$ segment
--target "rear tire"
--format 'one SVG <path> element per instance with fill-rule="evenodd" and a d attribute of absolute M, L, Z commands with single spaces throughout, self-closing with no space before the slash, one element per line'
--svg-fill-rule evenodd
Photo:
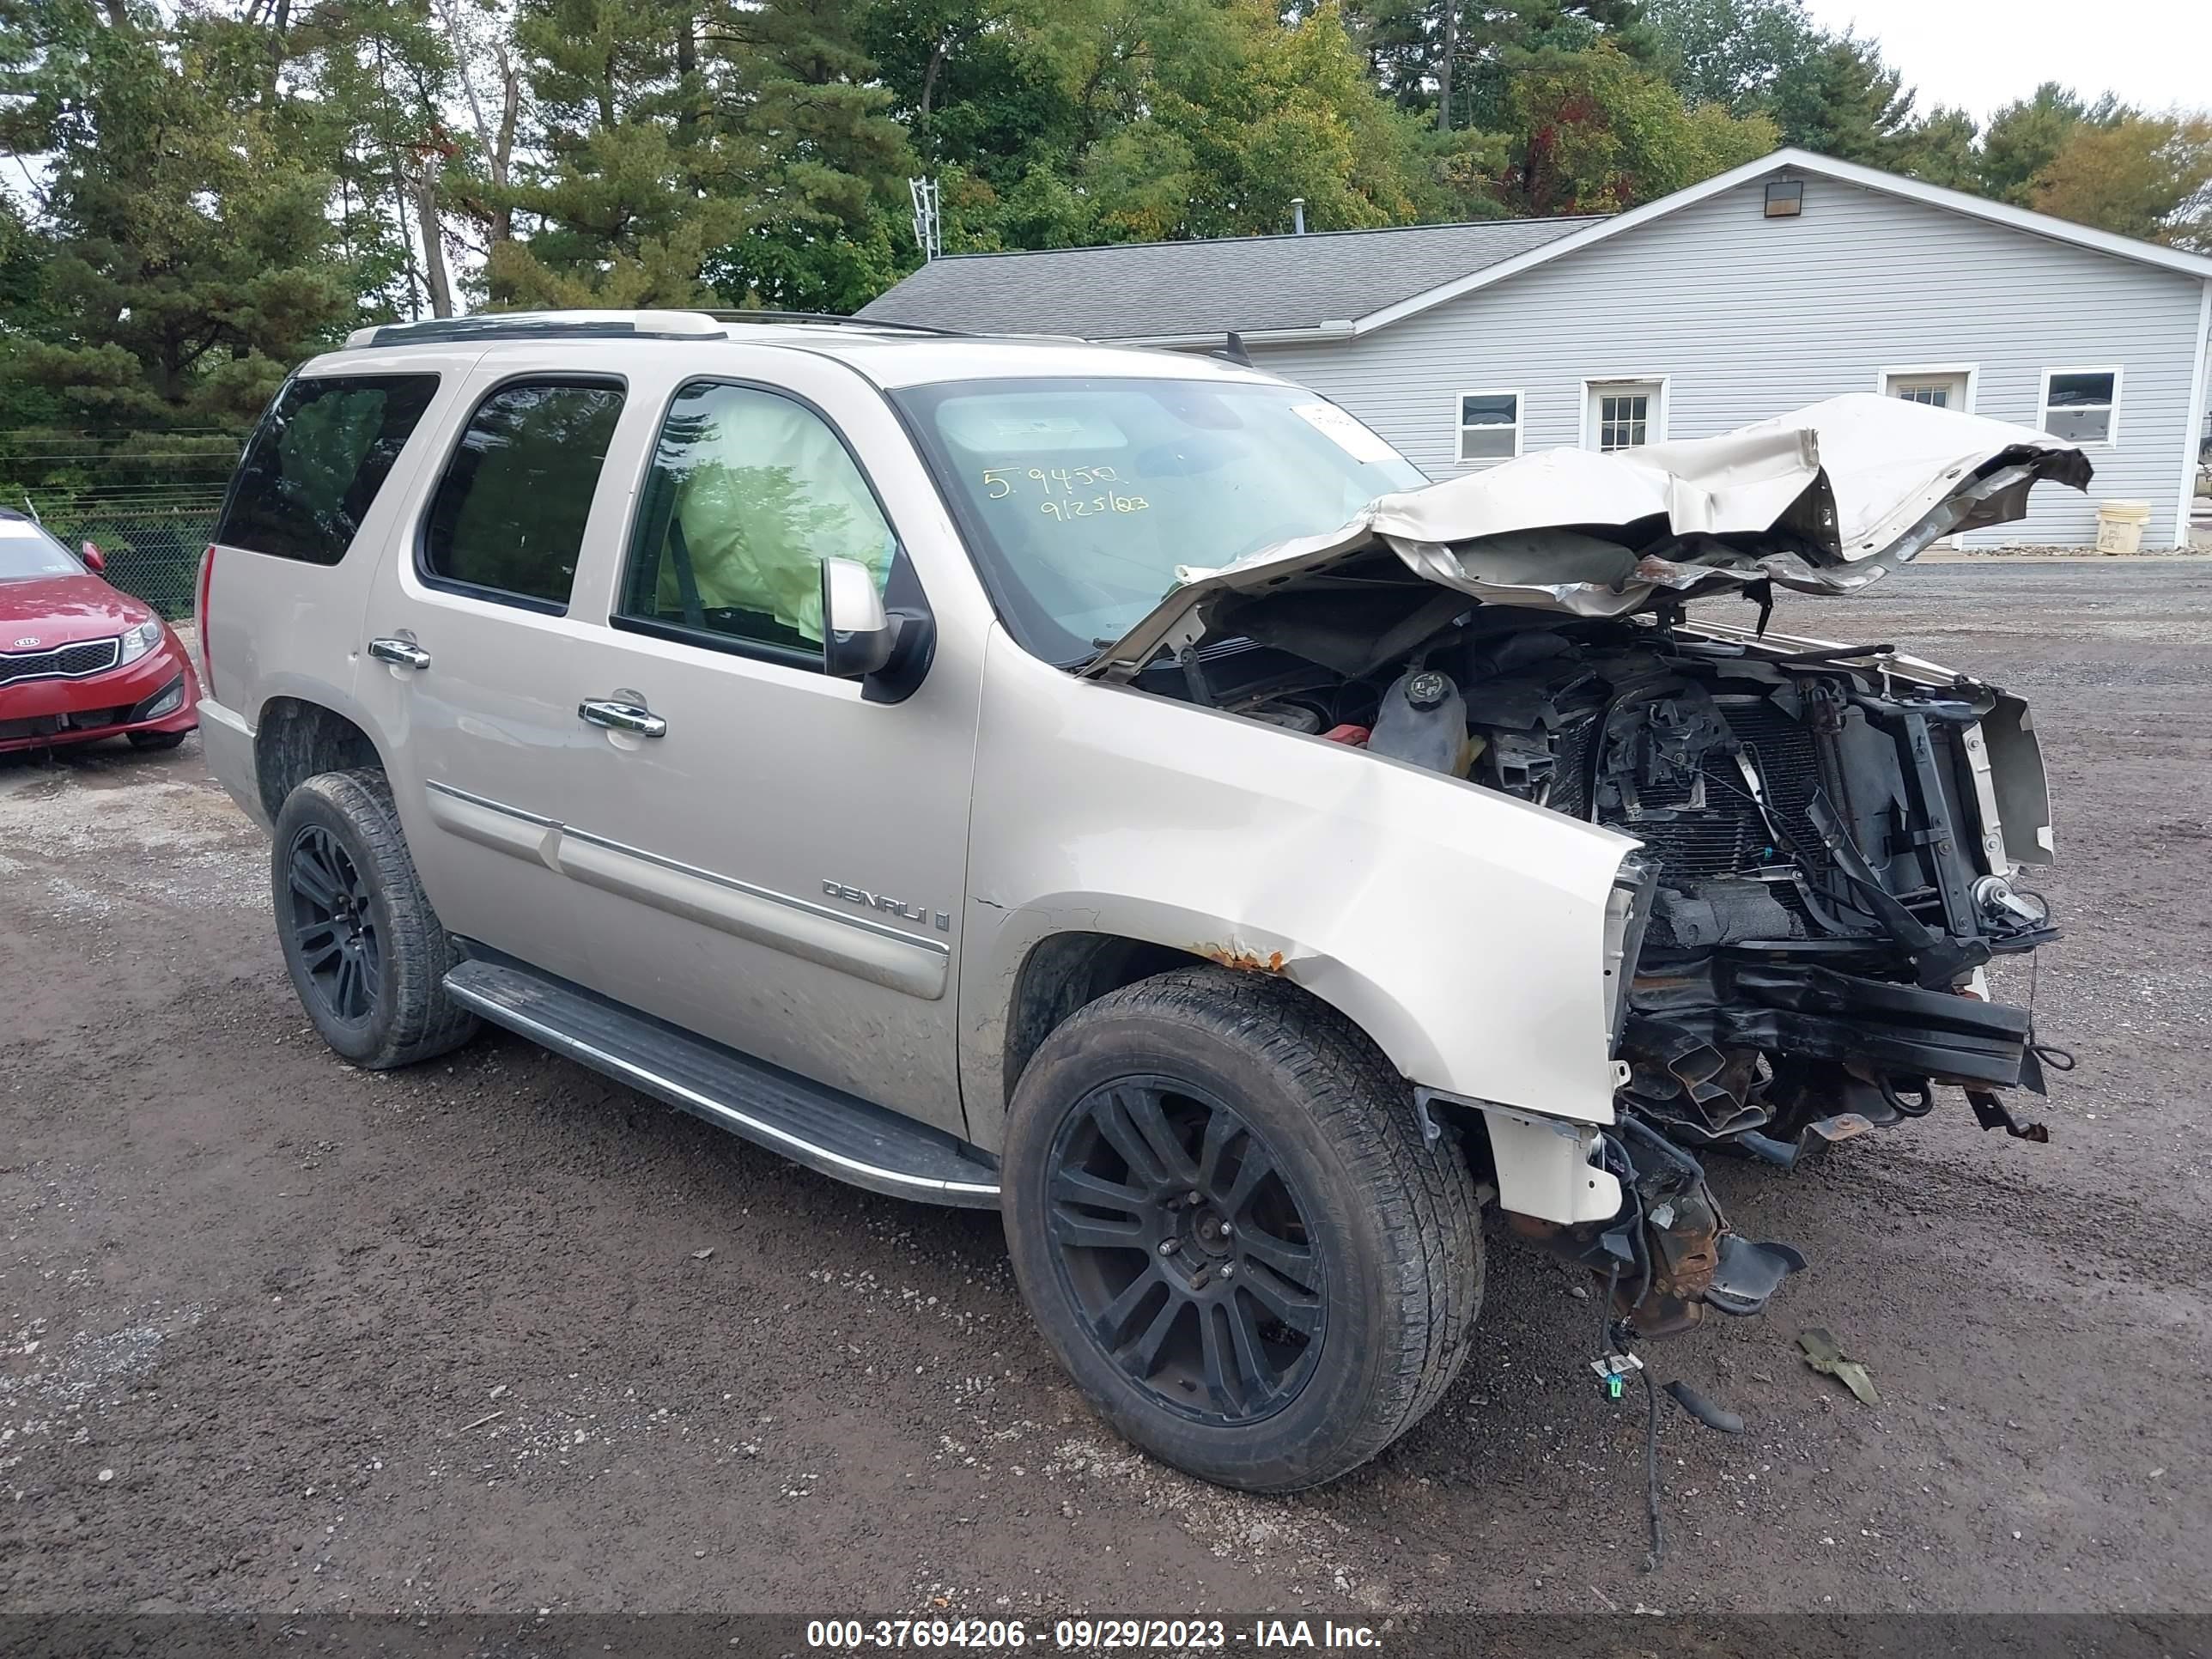
<path fill-rule="evenodd" d="M 460 957 L 421 886 L 398 820 L 387 780 L 376 769 L 319 774 L 295 787 L 277 816 L 273 838 L 272 897 L 284 957 L 303 1008 L 327 1044 L 341 1056 L 366 1069 L 386 1069 L 437 1056 L 465 1042 L 477 1030 L 478 1019 L 445 994 L 441 980 Z"/>
<path fill-rule="evenodd" d="M 1407 1085 L 1347 1020 L 1283 981 L 1218 969 L 1167 973 L 1113 993 L 1077 1012 L 1041 1045 L 1015 1090 L 1002 1168 L 1003 1212 L 1016 1273 L 1032 1311 L 1062 1364 L 1121 1434 L 1150 1453 L 1200 1478 L 1249 1491 L 1284 1492 L 1328 1481 L 1372 1458 L 1416 1422 L 1446 1389 L 1462 1362 L 1482 1293 L 1482 1249 L 1474 1186 L 1455 1140 L 1425 1141 Z"/>

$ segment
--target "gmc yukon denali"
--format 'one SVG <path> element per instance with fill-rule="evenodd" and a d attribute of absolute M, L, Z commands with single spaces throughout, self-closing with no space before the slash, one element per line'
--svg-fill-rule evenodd
<path fill-rule="evenodd" d="M 1717 1153 L 1788 1164 L 1963 1097 L 1982 1124 L 2038 1136 L 2008 1095 L 2043 1086 L 2029 1013 L 1990 999 L 1984 964 L 2055 937 L 2026 873 L 2052 857 L 2038 738 L 2021 700 L 1894 648 L 1780 637 L 1766 627 L 1775 595 L 1855 590 L 1948 534 L 2019 518 L 2036 483 L 2087 483 L 2081 453 L 2045 434 L 1895 400 L 1848 396 L 1716 438 L 1532 455 L 1431 485 L 1378 435 L 1316 394 L 1224 359 L 744 313 L 572 312 L 367 329 L 288 381 L 248 443 L 199 582 L 205 752 L 228 793 L 271 833 L 274 917 L 300 1000 L 333 1050 L 365 1068 L 423 1060 L 495 1023 L 836 1179 L 920 1201 L 998 1208 L 1023 1291 L 1059 1359 L 1123 1435 L 1208 1480 L 1272 1492 L 1323 1482 L 1376 1455 L 1434 1404 L 1460 1369 L 1481 1300 L 1483 1205 L 1534 1246 L 1586 1270 L 1615 1330 L 1641 1339 L 1760 1309 L 1803 1258 L 1731 1229 L 1705 1176 Z"/>

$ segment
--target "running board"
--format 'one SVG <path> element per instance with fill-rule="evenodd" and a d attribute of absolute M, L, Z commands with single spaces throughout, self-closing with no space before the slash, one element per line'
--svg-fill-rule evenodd
<path fill-rule="evenodd" d="M 505 958 L 477 957 L 456 966 L 442 981 L 448 994 L 489 1021 L 825 1175 L 872 1191 L 921 1201 L 968 1207 L 996 1208 L 1000 1194 L 997 1170 L 954 1138 L 848 1094 L 805 1079 L 629 1009 L 563 980 Z"/>

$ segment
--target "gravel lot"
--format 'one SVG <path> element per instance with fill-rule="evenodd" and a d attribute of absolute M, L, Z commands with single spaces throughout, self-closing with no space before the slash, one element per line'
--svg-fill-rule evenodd
<path fill-rule="evenodd" d="M 1318 1494 L 1261 1501 L 1200 1486 L 1126 1450 L 1061 1381 L 1018 1304 L 994 1219 L 908 1206 L 835 1186 L 504 1036 L 404 1074 L 352 1072 L 316 1042 L 292 998 L 266 917 L 264 844 L 205 775 L 196 741 L 168 757 L 107 748 L 54 762 L 0 761 L 0 1608 L 68 1609 L 1023 1611 L 1423 1613 L 1459 1609 L 2212 1610 L 2208 1229 L 2203 1126 L 2212 1026 L 2212 561 L 1931 564 L 1851 602 L 1784 601 L 1779 629 L 1900 642 L 2033 697 L 2058 793 L 2062 864 L 2045 885 L 2069 933 L 2041 964 L 2041 1027 L 2081 1058 L 2048 1107 L 2049 1146 L 1981 1134 L 1961 1103 L 1793 1177 L 1723 1166 L 1716 1182 L 1747 1231 L 1797 1242 L 1814 1261 L 1766 1317 L 1653 1347 L 1649 1358 L 1747 1419 L 1740 1438 L 1662 1419 L 1669 1559 L 1644 1575 L 1641 1401 L 1607 1406 L 1587 1374 L 1595 1312 L 1567 1274 L 1493 1235 L 1490 1296 L 1474 1359 L 1444 1404 L 1376 1465 Z M 1878 1381 L 1873 1408 L 1797 1362 L 1791 1339 L 1826 1324 Z"/>

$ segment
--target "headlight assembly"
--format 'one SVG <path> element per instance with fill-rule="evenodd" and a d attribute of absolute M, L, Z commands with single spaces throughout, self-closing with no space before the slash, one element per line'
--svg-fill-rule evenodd
<path fill-rule="evenodd" d="M 158 619 L 150 619 L 126 631 L 122 636 L 118 664 L 128 664 L 139 659 L 160 643 L 162 636 L 162 626 Z"/>

